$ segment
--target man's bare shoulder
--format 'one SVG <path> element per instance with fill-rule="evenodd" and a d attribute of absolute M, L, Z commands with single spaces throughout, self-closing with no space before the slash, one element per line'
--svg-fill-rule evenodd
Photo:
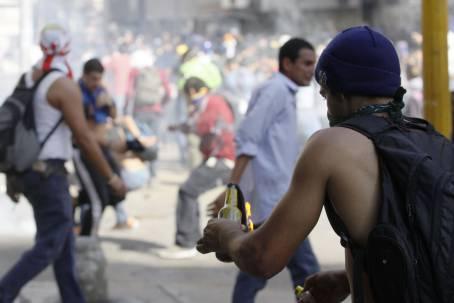
<path fill-rule="evenodd" d="M 74 92 L 79 91 L 79 87 L 77 85 L 74 81 L 74 80 L 68 78 L 64 76 L 63 76 L 55 80 L 55 81 L 51 87 L 52 90 L 52 88 L 60 90 L 67 92 Z"/>
<path fill-rule="evenodd" d="M 49 90 L 48 94 L 48 98 L 49 102 L 54 105 L 69 102 L 76 102 L 81 100 L 80 95 L 80 90 L 77 84 L 72 80 L 66 77 L 60 77 L 52 84 Z"/>
<path fill-rule="evenodd" d="M 347 158 L 358 157 L 365 153 L 373 152 L 374 150 L 373 143 L 365 136 L 356 131 L 347 128 L 339 127 L 334 127 L 317 131 L 307 142 L 304 150 L 304 154 L 315 161 L 315 162 L 327 164 L 331 161 L 340 162 L 338 161 Z"/>
<path fill-rule="evenodd" d="M 372 143 L 367 137 L 358 132 L 348 128 L 340 127 L 332 127 L 330 128 L 322 129 L 313 134 L 309 139 L 307 143 L 308 146 L 327 147 L 338 147 L 351 146 L 351 144 L 363 144 Z"/>

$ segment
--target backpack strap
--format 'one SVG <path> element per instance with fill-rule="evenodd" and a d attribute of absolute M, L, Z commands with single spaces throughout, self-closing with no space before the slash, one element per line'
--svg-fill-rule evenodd
<path fill-rule="evenodd" d="M 337 214 L 331 202 L 327 196 L 324 206 L 329 220 L 334 229 L 341 239 L 341 245 L 346 248 L 349 248 L 352 254 L 353 260 L 353 285 L 354 303 L 364 303 L 363 274 L 365 267 L 365 256 L 366 254 L 365 249 L 360 247 L 353 242 L 350 236 L 345 224 L 342 220 Z"/>
<path fill-rule="evenodd" d="M 434 132 L 436 131 L 434 127 L 427 121 L 423 119 L 419 118 L 411 117 L 404 116 L 404 120 L 406 123 L 406 125 L 412 128 L 417 129 L 423 130 L 429 132 Z"/>
<path fill-rule="evenodd" d="M 347 247 L 349 246 L 350 238 L 349 233 L 346 227 L 346 226 L 342 220 L 337 214 L 328 196 L 326 196 L 324 205 L 329 221 L 337 235 L 339 236 L 341 240 L 340 242 L 343 247 Z"/>
<path fill-rule="evenodd" d="M 40 148 L 42 149 L 46 143 L 50 138 L 55 131 L 56 131 L 59 126 L 63 121 L 64 120 L 63 115 L 62 116 L 53 127 L 46 136 L 42 142 L 40 142 Z"/>
<path fill-rule="evenodd" d="M 33 85 L 32 89 L 35 91 L 43 80 L 47 77 L 46 76 L 53 72 L 57 71 L 61 72 L 61 70 L 56 68 L 51 68 L 43 73 L 35 82 Z M 46 143 L 57 129 L 64 119 L 62 114 L 62 116 L 53 127 L 46 136 L 42 142 L 40 142 L 40 148 L 42 149 Z M 21 78 L 21 82 L 23 78 L 25 84 L 25 74 L 23 74 Z"/>
<path fill-rule="evenodd" d="M 350 249 L 353 259 L 353 287 L 352 291 L 354 296 L 354 303 L 364 303 L 364 293 L 363 272 L 366 270 L 365 261 L 366 252 L 364 248 L 360 247 L 353 242 L 348 232 L 344 223 L 335 211 L 331 204 L 332 203 L 325 203 L 325 208 L 330 212 L 340 231 L 343 230 L 343 236 L 341 233 L 341 243 L 344 247 L 348 247 Z M 392 121 L 386 118 L 373 115 L 364 115 L 362 116 L 356 116 L 348 120 L 337 125 L 337 127 L 342 127 L 354 130 L 362 134 L 373 141 L 380 134 L 392 128 L 397 127 Z"/>
<path fill-rule="evenodd" d="M 363 274 L 365 270 L 365 261 L 366 253 L 365 249 L 363 249 L 351 244 L 350 247 L 353 259 L 353 287 L 354 303 L 364 303 L 365 298 L 364 297 L 364 291 Z"/>
<path fill-rule="evenodd" d="M 26 73 L 23 73 L 19 79 L 18 84 L 17 82 L 16 87 L 26 87 Z"/>
<path fill-rule="evenodd" d="M 391 129 L 395 129 L 399 128 L 404 129 L 416 129 L 421 130 L 427 132 L 435 132 L 434 127 L 427 121 L 423 119 L 411 117 L 403 116 L 401 121 L 395 122 L 386 117 L 382 117 L 371 115 L 364 115 L 362 116 L 357 116 L 350 119 L 335 126 L 342 127 L 351 129 L 356 131 L 362 134 L 367 137 L 373 141 L 376 136 L 382 133 Z"/>
<path fill-rule="evenodd" d="M 52 68 L 44 72 L 43 73 L 34 83 L 32 89 L 35 90 L 37 89 L 40 84 L 46 77 L 48 75 L 53 72 L 57 71 L 62 72 L 60 69 L 54 68 Z M 23 76 L 25 79 L 25 74 Z"/>
<path fill-rule="evenodd" d="M 362 116 L 357 116 L 350 119 L 335 126 L 338 127 L 342 127 L 351 129 L 356 131 L 362 134 L 372 140 L 379 134 L 391 128 L 397 127 L 397 125 L 390 120 L 386 118 L 372 115 L 364 115 Z"/>
<path fill-rule="evenodd" d="M 364 293 L 363 273 L 366 269 L 365 262 L 366 250 L 352 241 L 345 224 L 335 211 L 334 208 L 329 200 L 324 205 L 330 219 L 331 224 L 336 227 L 338 233 L 341 238 L 341 245 L 350 249 L 353 259 L 353 287 L 352 291 L 354 296 L 354 303 L 363 303 L 365 298 Z M 356 116 L 335 126 L 338 127 L 342 127 L 354 130 L 362 134 L 373 141 L 380 134 L 392 128 L 397 127 L 397 125 L 387 118 L 370 115 L 364 115 L 362 116 Z"/>

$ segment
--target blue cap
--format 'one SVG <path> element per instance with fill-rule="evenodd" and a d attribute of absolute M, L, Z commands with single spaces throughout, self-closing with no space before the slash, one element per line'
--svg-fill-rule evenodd
<path fill-rule="evenodd" d="M 315 72 L 315 76 L 318 83 L 336 92 L 356 95 L 393 97 L 401 85 L 400 70 L 400 66 L 397 53 L 391 41 L 383 35 L 373 30 L 366 26 L 360 26 L 347 29 L 338 34 L 328 45 L 321 55 L 317 64 Z"/>

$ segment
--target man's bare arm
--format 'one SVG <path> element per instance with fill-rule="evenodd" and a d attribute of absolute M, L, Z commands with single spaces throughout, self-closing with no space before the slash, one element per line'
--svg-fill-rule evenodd
<path fill-rule="evenodd" d="M 220 225 L 215 227 L 218 238 L 219 250 L 228 253 L 239 268 L 243 271 L 268 278 L 274 275 L 284 268 L 298 246 L 308 235 L 318 221 L 323 205 L 325 190 L 330 174 L 330 149 L 328 149 L 329 140 L 324 131 L 317 134 L 308 142 L 304 151 L 297 164 L 291 184 L 288 191 L 273 212 L 269 219 L 255 232 L 251 234 L 244 234 L 238 226 L 226 222 L 212 223 Z M 204 250 L 203 241 L 200 249 Z"/>
<path fill-rule="evenodd" d="M 74 82 L 66 78 L 60 78 L 53 83 L 48 92 L 48 99 L 50 104 L 61 111 L 65 121 L 71 130 L 74 137 L 81 149 L 98 172 L 108 180 L 112 178 L 114 174 L 104 157 L 99 147 L 99 145 L 88 126 L 84 115 L 80 90 Z"/>

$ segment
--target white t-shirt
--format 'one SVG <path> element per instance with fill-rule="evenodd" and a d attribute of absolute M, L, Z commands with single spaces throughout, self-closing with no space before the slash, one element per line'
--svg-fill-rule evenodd
<path fill-rule="evenodd" d="M 43 79 L 37 88 L 33 102 L 35 119 L 35 123 L 39 140 L 42 142 L 62 117 L 62 113 L 50 105 L 47 99 L 47 93 L 52 84 L 58 79 L 65 76 L 65 74 L 59 71 L 52 71 Z M 62 121 L 43 147 L 38 158 L 39 160 L 54 159 L 68 160 L 71 159 L 73 150 L 71 139 L 72 135 L 70 130 L 66 123 Z M 26 76 L 26 82 L 28 86 L 33 85 L 32 74 L 30 71 Z"/>

